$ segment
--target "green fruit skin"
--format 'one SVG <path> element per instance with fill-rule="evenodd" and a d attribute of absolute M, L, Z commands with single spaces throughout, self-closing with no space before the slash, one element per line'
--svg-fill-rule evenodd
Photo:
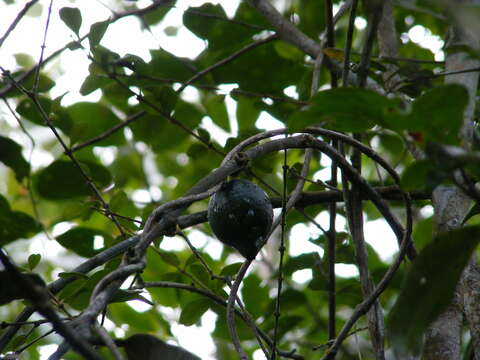
<path fill-rule="evenodd" d="M 249 181 L 241 179 L 235 179 L 222 185 L 220 189 L 211 197 L 208 208 L 208 220 L 214 233 L 220 241 L 235 248 L 247 259 L 254 259 L 270 230 L 273 220 L 273 209 L 269 198 L 265 192 L 258 186 Z"/>

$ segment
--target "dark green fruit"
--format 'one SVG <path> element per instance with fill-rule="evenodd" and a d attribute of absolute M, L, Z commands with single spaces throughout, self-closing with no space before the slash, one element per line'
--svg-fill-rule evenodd
<path fill-rule="evenodd" d="M 273 212 L 270 200 L 265 192 L 258 186 L 249 181 L 236 179 L 223 184 L 219 190 L 211 197 L 208 208 L 208 219 L 214 233 L 220 241 L 235 248 L 247 259 L 254 259 L 261 247 L 272 225 L 273 217 Z"/>

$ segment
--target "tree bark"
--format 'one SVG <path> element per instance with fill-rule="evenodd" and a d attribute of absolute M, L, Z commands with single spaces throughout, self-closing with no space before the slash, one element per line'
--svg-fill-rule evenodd
<path fill-rule="evenodd" d="M 472 259 L 462 276 L 453 301 L 446 311 L 435 320 L 427 331 L 422 359 L 427 360 L 459 360 L 461 356 L 462 309 L 471 313 L 466 317 L 469 322 L 472 335 L 476 337 L 473 342 L 479 344 L 478 330 L 479 324 L 479 312 L 472 314 L 471 310 L 479 310 L 478 301 L 478 295 L 472 296 L 478 290 L 478 282 L 474 284 L 470 280 L 475 278 L 474 274 L 478 274 L 478 269 L 475 265 L 475 259 Z M 471 205 L 471 200 L 456 187 L 450 186 L 438 186 L 433 193 L 433 203 L 435 215 L 436 232 L 443 232 L 452 230 L 460 226 Z M 449 45 L 465 45 L 478 50 L 478 33 L 474 30 L 477 26 L 470 21 L 467 9 L 463 6 L 480 2 L 476 0 L 455 1 L 451 0 L 442 2 L 453 22 L 451 27 Z M 470 148 L 473 130 L 473 120 L 478 79 L 478 73 L 466 73 L 446 76 L 445 83 L 456 83 L 465 86 L 469 94 L 469 101 L 464 114 L 464 123 L 460 134 L 464 147 Z M 446 71 L 456 71 L 480 66 L 480 62 L 459 51 L 448 54 L 446 58 Z M 477 350 L 476 350 L 476 359 L 480 358 Z M 472 286 L 477 288 L 476 291 L 472 291 Z"/>

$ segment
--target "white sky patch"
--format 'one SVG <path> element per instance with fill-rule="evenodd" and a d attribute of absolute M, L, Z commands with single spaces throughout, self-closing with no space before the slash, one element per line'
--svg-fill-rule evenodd
<path fill-rule="evenodd" d="M 152 307 L 151 305 L 143 301 L 139 300 L 134 300 L 126 302 L 128 305 L 137 312 L 142 313 L 147 311 L 151 309 Z M 150 301 L 152 301 L 151 294 L 147 291 L 143 291 L 143 292 L 139 294 L 144 297 Z"/>
<path fill-rule="evenodd" d="M 179 251 L 183 250 L 187 246 L 184 239 L 178 236 L 173 236 L 175 237 L 164 237 L 160 245 L 160 249 L 167 251 Z"/>
<path fill-rule="evenodd" d="M 304 253 L 317 252 L 322 256 L 323 254 L 323 249 L 309 241 L 310 238 L 315 238 L 319 236 L 320 232 L 317 228 L 300 223 L 293 226 L 290 232 L 289 243 L 289 256 L 296 256 L 300 255 Z"/>
<path fill-rule="evenodd" d="M 312 270 L 310 269 L 303 269 L 301 270 L 295 271 L 292 275 L 292 277 L 293 281 L 298 282 L 296 283 L 303 284 L 309 282 L 311 279 L 312 281 Z"/>
<path fill-rule="evenodd" d="M 40 360 L 45 360 L 49 358 L 57 349 L 58 348 L 58 344 L 51 344 L 49 345 L 44 345 L 39 347 L 38 349 L 40 357 Z"/>
<path fill-rule="evenodd" d="M 131 197 L 133 201 L 143 203 L 148 203 L 153 200 L 152 199 L 150 194 L 149 191 L 148 191 L 144 189 L 141 189 L 133 191 Z"/>
<path fill-rule="evenodd" d="M 426 218 L 430 217 L 434 215 L 434 209 L 432 205 L 426 205 L 420 209 L 420 214 L 421 212 L 422 217 Z"/>
<path fill-rule="evenodd" d="M 95 235 L 93 241 L 94 239 L 93 246 L 94 250 L 98 250 L 103 248 L 105 246 L 104 244 L 104 240 L 103 236 L 97 235 Z"/>
<path fill-rule="evenodd" d="M 376 250 L 380 257 L 383 261 L 387 261 L 391 260 L 391 257 L 396 253 L 398 249 L 398 245 L 396 237 L 391 229 L 383 219 L 379 219 L 375 220 L 366 222 L 364 226 L 365 232 L 365 237 L 367 242 Z"/>
<path fill-rule="evenodd" d="M 320 224 L 325 230 L 328 230 L 330 221 L 330 216 L 328 211 L 322 211 L 320 214 L 315 217 L 316 222 Z M 346 221 L 344 217 L 342 216 L 337 215 L 335 219 L 335 224 L 337 231 L 342 231 L 346 226 Z"/>
<path fill-rule="evenodd" d="M 442 49 L 444 45 L 444 41 L 438 36 L 432 34 L 430 30 L 420 25 L 415 25 L 408 31 L 408 35 L 411 41 L 418 44 L 423 47 L 428 49 L 432 51 L 435 56 L 435 60 L 440 61 L 444 61 L 444 53 Z"/>
<path fill-rule="evenodd" d="M 263 111 L 262 111 L 259 116 L 255 124 L 255 126 L 259 129 L 267 131 L 279 129 L 284 128 L 285 126 L 282 122 L 274 118 L 269 114 Z"/>
<path fill-rule="evenodd" d="M 113 146 L 105 147 L 99 147 L 95 146 L 97 147 L 93 147 L 93 153 L 98 157 L 99 157 L 103 165 L 107 166 L 111 164 L 115 159 L 117 155 L 118 151 L 117 147 Z"/>
<path fill-rule="evenodd" d="M 56 237 L 60 235 L 73 228 L 74 227 L 74 223 L 68 222 L 62 222 L 57 224 L 53 227 L 52 234 L 55 238 Z"/>
<path fill-rule="evenodd" d="M 362 17 L 357 16 L 355 20 L 355 27 L 359 30 L 363 30 L 365 29 L 367 25 L 367 20 Z"/>
<path fill-rule="evenodd" d="M 336 264 L 335 265 L 335 274 L 338 276 L 346 278 L 355 277 L 359 275 L 358 269 L 355 265 L 351 264 L 348 264 L 338 263 Z"/>
<path fill-rule="evenodd" d="M 283 92 L 285 95 L 295 99 L 298 99 L 299 94 L 298 93 L 296 88 L 297 87 L 292 85 L 284 89 Z"/>

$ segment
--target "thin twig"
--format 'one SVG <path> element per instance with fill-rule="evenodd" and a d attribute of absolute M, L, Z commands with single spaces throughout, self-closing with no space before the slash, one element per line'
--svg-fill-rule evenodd
<path fill-rule="evenodd" d="M 115 360 L 124 360 L 124 358 L 117 346 L 111 337 L 108 333 L 104 328 L 105 327 L 98 325 L 100 324 L 96 324 L 93 328 L 95 332 L 99 335 L 100 338 L 110 351 L 112 354 Z"/>
<path fill-rule="evenodd" d="M 335 46 L 335 34 L 333 14 L 333 7 L 332 0 L 325 0 L 325 7 L 326 29 L 326 43 L 327 47 L 334 48 Z M 331 87 L 336 89 L 337 85 L 337 76 L 335 71 L 331 70 Z"/>
<path fill-rule="evenodd" d="M 347 32 L 347 37 L 345 46 L 344 57 L 343 71 L 342 76 L 342 82 L 344 88 L 348 86 L 348 80 L 350 65 L 350 56 L 352 47 L 354 27 L 354 24 L 356 16 L 356 12 L 358 0 L 352 0 L 351 11 L 350 11 L 348 27 Z"/>
<path fill-rule="evenodd" d="M 367 37 L 365 43 L 363 47 L 359 66 L 358 71 L 359 77 L 358 82 L 358 86 L 361 88 L 365 87 L 367 80 L 368 72 L 370 65 L 370 58 L 373 47 L 374 41 L 380 21 L 382 16 L 382 12 L 384 4 L 384 0 L 379 2 L 370 2 L 371 6 L 371 17 L 368 23 L 367 33 Z"/>
<path fill-rule="evenodd" d="M 235 349 L 239 356 L 241 360 L 248 360 L 248 358 L 240 343 L 236 327 L 234 316 L 234 306 L 238 291 L 240 285 L 252 261 L 247 259 L 242 265 L 237 274 L 234 282 L 231 287 L 227 305 L 226 315 L 229 332 Z M 272 354 L 276 352 L 273 350 Z"/>
<path fill-rule="evenodd" d="M 18 24 L 25 15 L 30 8 L 38 2 L 38 0 L 32 0 L 30 1 L 24 5 L 23 9 L 19 12 L 15 18 L 7 29 L 5 33 L 0 39 L 0 48 L 1 48 L 4 42 L 12 31 L 13 31 Z"/>
<path fill-rule="evenodd" d="M 196 293 L 206 297 L 210 299 L 220 305 L 227 307 L 227 300 L 218 295 L 214 294 L 208 289 L 201 289 L 187 284 L 171 282 L 161 281 L 157 282 L 145 282 L 142 286 L 146 288 L 153 287 L 172 288 L 184 290 Z M 301 355 L 297 355 L 292 351 L 287 352 L 277 349 L 278 354 L 283 357 L 292 359 L 303 360 L 303 358 Z M 257 325 L 257 330 L 265 342 L 270 346 L 272 346 L 272 341 L 264 331 L 262 331 Z M 234 313 L 248 324 L 248 320 L 245 313 L 243 313 L 238 309 L 234 308 Z"/>
<path fill-rule="evenodd" d="M 36 97 L 39 84 L 40 76 L 40 69 L 42 65 L 46 46 L 47 35 L 49 27 L 51 16 L 52 10 L 53 0 L 51 0 L 48 8 L 47 17 L 45 28 L 43 36 L 43 41 L 41 46 L 40 57 L 38 62 L 39 66 L 37 68 L 34 80 L 34 84 L 32 90 L 32 92 Z"/>
<path fill-rule="evenodd" d="M 360 317 L 367 313 L 367 312 L 380 295 L 386 288 L 405 258 L 411 240 L 412 222 L 411 206 L 406 207 L 407 214 L 406 215 L 407 221 L 405 235 L 402 241 L 399 253 L 393 263 L 389 268 L 371 295 L 355 308 L 354 312 L 345 324 L 337 337 L 325 355 L 320 360 L 332 360 L 343 342 L 347 337 L 351 329 Z"/>
<path fill-rule="evenodd" d="M 0 247 L 0 260 L 6 271 L 10 272 L 14 277 L 19 286 L 22 288 L 25 295 L 34 305 L 37 311 L 43 316 L 51 322 L 54 328 L 76 351 L 87 359 L 92 360 L 101 360 L 101 358 L 89 345 L 86 340 L 80 336 L 69 326 L 63 322 L 49 303 L 49 298 L 44 288 L 34 284 L 30 278 L 23 276 L 15 265 L 11 261 Z"/>

